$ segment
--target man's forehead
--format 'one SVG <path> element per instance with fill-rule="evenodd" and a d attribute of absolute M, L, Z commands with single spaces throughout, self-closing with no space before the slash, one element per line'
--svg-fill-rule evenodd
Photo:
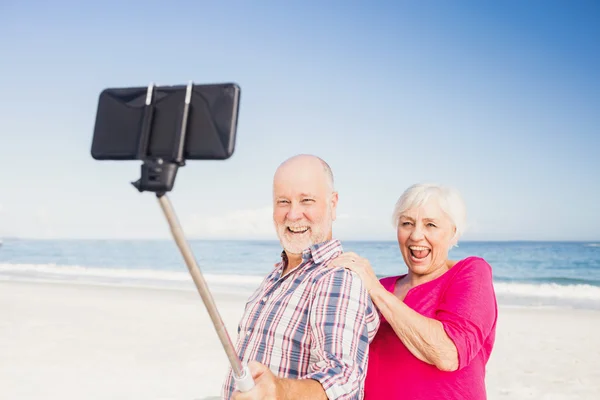
<path fill-rule="evenodd" d="M 274 195 L 277 197 L 316 197 L 320 196 L 318 192 L 306 191 L 295 191 L 291 190 L 289 191 L 275 191 Z"/>
<path fill-rule="evenodd" d="M 300 191 L 311 191 L 313 192 L 321 189 L 326 184 L 326 180 L 323 175 L 319 175 L 303 173 L 299 173 L 297 174 L 293 174 L 276 176 L 273 182 L 274 186 L 279 188 Z"/>

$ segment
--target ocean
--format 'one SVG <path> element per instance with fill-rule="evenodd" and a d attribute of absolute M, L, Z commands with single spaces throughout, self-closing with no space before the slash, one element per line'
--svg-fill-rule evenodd
<path fill-rule="evenodd" d="M 0 249 L 0 281 L 33 281 L 150 287 L 189 290 L 196 290 L 178 249 L 173 240 L 41 240 L 5 239 Z M 600 309 L 600 242 L 460 242 L 459 247 L 451 250 L 450 259 L 459 259 L 474 255 L 485 259 L 492 265 L 496 292 L 500 304 L 515 306 L 566 307 Z M 248 293 L 255 288 L 278 260 L 281 248 L 277 241 L 237 241 L 189 240 L 190 244 L 211 291 L 222 292 Z M 396 242 L 362 241 L 343 241 L 344 250 L 354 252 L 369 259 L 377 275 L 381 277 L 405 273 L 406 269 Z"/>

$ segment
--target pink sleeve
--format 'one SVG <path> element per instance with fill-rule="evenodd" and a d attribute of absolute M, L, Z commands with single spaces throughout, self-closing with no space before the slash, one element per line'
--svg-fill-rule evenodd
<path fill-rule="evenodd" d="M 436 313 L 436 317 L 443 325 L 446 332 L 457 348 L 459 369 L 466 367 L 481 350 L 492 329 L 494 328 L 497 316 L 497 305 L 493 286 L 491 266 L 484 259 L 472 257 L 465 263 L 453 278 L 445 292 Z"/>

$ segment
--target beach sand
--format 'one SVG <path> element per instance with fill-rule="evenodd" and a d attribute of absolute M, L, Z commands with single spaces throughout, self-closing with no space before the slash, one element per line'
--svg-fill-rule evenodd
<path fill-rule="evenodd" d="M 0 399 L 87 399 L 194 400 L 218 398 L 228 363 L 198 293 L 194 291 L 46 283 L 0 282 Z M 580 310 L 515 308 L 501 307 L 495 349 L 488 366 L 487 381 L 488 399 L 597 399 L 600 392 L 600 312 Z M 228 294 L 216 292 L 215 299 L 227 328 L 235 341 L 236 325 L 242 311 L 246 294 Z"/>

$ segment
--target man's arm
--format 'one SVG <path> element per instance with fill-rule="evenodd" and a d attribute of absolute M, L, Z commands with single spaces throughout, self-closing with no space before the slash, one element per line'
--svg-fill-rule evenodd
<path fill-rule="evenodd" d="M 266 366 L 257 362 L 251 362 L 247 364 L 254 380 L 255 385 L 251 391 L 244 393 L 237 391 L 233 394 L 232 400 L 259 400 L 266 399 L 289 400 L 327 400 L 327 396 L 321 384 L 315 380 L 309 379 L 298 380 L 294 379 L 277 378 Z"/>
<path fill-rule="evenodd" d="M 327 400 L 327 396 L 322 386 L 318 381 L 311 379 L 298 380 L 286 379 L 280 379 L 282 397 L 277 397 L 277 399 L 294 400 L 294 399 L 303 400 Z"/>
<path fill-rule="evenodd" d="M 361 399 L 363 385 L 366 373 L 369 344 L 378 328 L 379 320 L 374 306 L 359 276 L 344 268 L 330 270 L 315 283 L 314 295 L 310 312 L 312 348 L 311 359 L 317 360 L 309 367 L 309 374 L 303 378 L 319 381 L 329 399 Z"/>

